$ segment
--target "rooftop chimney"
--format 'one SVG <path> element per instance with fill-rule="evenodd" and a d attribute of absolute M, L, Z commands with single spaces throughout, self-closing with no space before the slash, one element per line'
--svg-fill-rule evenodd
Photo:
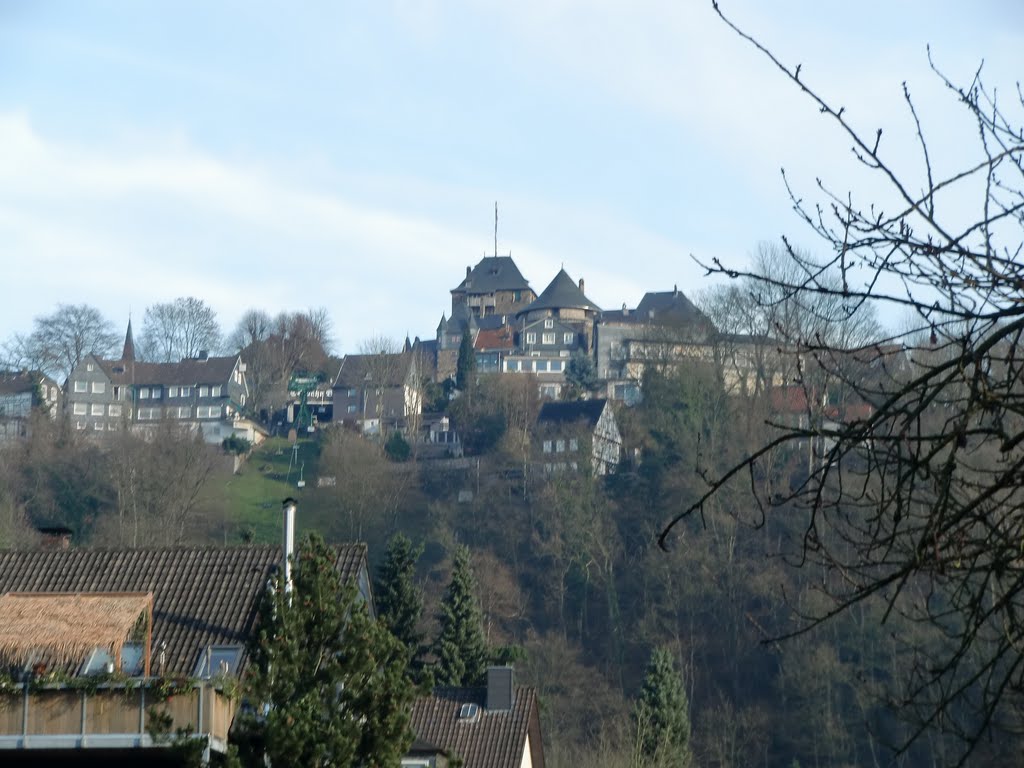
<path fill-rule="evenodd" d="M 283 547 L 285 590 L 289 594 L 292 590 L 291 570 L 292 566 L 291 560 L 294 555 L 295 517 L 297 503 L 294 498 L 288 497 L 283 502 Z"/>
<path fill-rule="evenodd" d="M 488 711 L 512 711 L 514 704 L 515 697 L 513 667 L 509 666 L 492 666 L 487 669 L 486 707 Z"/>
<path fill-rule="evenodd" d="M 584 291 L 584 279 L 580 277 L 579 282 L 579 289 L 582 294 Z"/>

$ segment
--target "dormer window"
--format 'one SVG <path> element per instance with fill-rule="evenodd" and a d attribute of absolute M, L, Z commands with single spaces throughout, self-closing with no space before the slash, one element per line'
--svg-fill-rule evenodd
<path fill-rule="evenodd" d="M 108 648 L 95 648 L 84 663 L 80 672 L 81 676 L 94 676 L 110 674 L 118 670 L 116 661 Z M 128 676 L 137 676 L 142 674 L 144 661 L 144 649 L 142 643 L 129 642 L 122 645 L 120 656 L 120 672 Z"/>
<path fill-rule="evenodd" d="M 242 645 L 222 645 L 220 646 L 208 646 L 202 649 L 192 677 L 207 679 L 219 676 L 236 674 L 242 651 Z"/>
<path fill-rule="evenodd" d="M 544 321 L 544 328 L 549 329 L 553 328 L 554 324 L 553 319 L 551 318 L 546 318 Z"/>

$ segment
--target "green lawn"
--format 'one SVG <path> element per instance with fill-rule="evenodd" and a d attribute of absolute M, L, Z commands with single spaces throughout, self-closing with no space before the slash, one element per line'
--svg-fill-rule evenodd
<path fill-rule="evenodd" d="M 222 488 L 215 491 L 226 506 L 230 524 L 240 533 L 251 529 L 254 542 L 270 543 L 279 541 L 281 536 L 281 501 L 290 496 L 301 500 L 304 490 L 296 485 L 301 477 L 312 484 L 316 475 L 319 445 L 316 439 L 299 439 L 297 454 L 285 438 L 272 438 L 255 448 L 238 473 L 230 477 Z"/>

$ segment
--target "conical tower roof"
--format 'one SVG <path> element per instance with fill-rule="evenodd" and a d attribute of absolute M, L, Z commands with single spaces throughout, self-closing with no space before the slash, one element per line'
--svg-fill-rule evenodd
<path fill-rule="evenodd" d="M 573 308 L 601 312 L 600 308 L 586 297 L 582 290 L 562 268 L 537 299 L 526 307 L 520 314 L 542 309 L 554 309 Z"/>

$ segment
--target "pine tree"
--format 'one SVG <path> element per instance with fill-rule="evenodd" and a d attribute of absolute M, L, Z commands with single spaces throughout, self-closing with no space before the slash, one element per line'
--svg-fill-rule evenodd
<path fill-rule="evenodd" d="M 475 686 L 483 683 L 489 658 L 489 651 L 484 638 L 482 615 L 476 595 L 476 586 L 470 563 L 470 554 L 467 547 L 461 546 L 456 549 L 450 583 L 441 603 L 440 619 L 441 629 L 434 649 L 438 660 L 435 672 L 436 682 L 441 685 L 458 686 Z"/>
<path fill-rule="evenodd" d="M 665 648 L 657 648 L 653 651 L 648 667 L 640 696 L 635 705 L 633 717 L 637 732 L 638 750 L 649 764 L 665 768 L 689 768 L 692 762 L 689 705 L 682 677 L 675 665 L 671 653 Z"/>
<path fill-rule="evenodd" d="M 465 390 L 473 385 L 476 371 L 476 362 L 471 329 L 467 326 L 463 334 L 459 349 L 456 366 L 456 385 L 459 390 Z"/>
<path fill-rule="evenodd" d="M 380 619 L 392 634 L 406 647 L 410 663 L 414 663 L 421 654 L 423 637 L 418 628 L 423 610 L 423 597 L 421 591 L 414 581 L 417 562 L 423 551 L 422 545 L 414 547 L 408 537 L 398 532 L 389 541 L 385 559 L 378 569 L 375 587 L 375 601 Z"/>
<path fill-rule="evenodd" d="M 397 767 L 412 741 L 409 712 L 417 691 L 405 678 L 405 649 L 379 621 L 372 620 L 353 583 L 342 584 L 335 566 L 336 554 L 315 534 L 305 538 L 294 564 L 292 592 L 285 593 L 280 574 L 274 579 L 261 608 L 259 630 L 250 644 L 250 666 L 246 694 L 258 711 L 240 717 L 240 753 L 247 765 L 264 766 L 267 759 L 274 768 L 351 765 L 373 768 Z"/>

